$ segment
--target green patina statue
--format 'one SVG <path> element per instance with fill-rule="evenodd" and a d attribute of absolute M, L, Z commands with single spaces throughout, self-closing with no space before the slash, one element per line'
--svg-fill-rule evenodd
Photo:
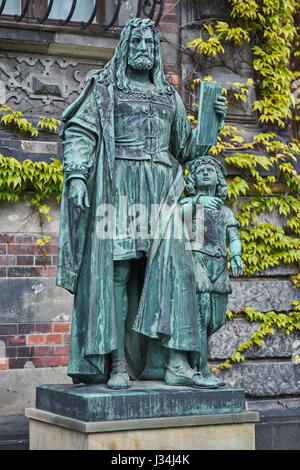
<path fill-rule="evenodd" d="M 63 115 L 64 128 L 61 135 L 64 148 L 64 182 L 62 195 L 57 284 L 74 294 L 74 299 L 68 372 L 74 383 L 92 384 L 105 382 L 112 389 L 129 388 L 130 382 L 128 370 L 133 378 L 165 380 L 167 384 L 214 388 L 220 385 L 215 378 L 205 377 L 207 369 L 200 357 L 203 350 L 203 333 L 198 323 L 198 305 L 196 293 L 196 278 L 193 267 L 193 251 L 185 249 L 190 239 L 180 212 L 175 210 L 184 192 L 182 165 L 198 156 L 196 134 L 189 123 L 184 106 L 177 92 L 165 79 L 163 74 L 158 33 L 152 21 L 135 18 L 124 26 L 115 54 L 104 69 L 90 76 L 82 93 Z M 218 96 L 211 113 L 217 113 L 221 129 L 225 113 L 225 98 Z M 203 292 L 205 302 L 210 305 L 212 295 Z M 197 371 L 192 367 L 200 363 L 201 370 Z M 201 203 L 210 208 L 204 197 Z M 203 149 L 202 154 L 208 151 L 208 147 Z"/>
<path fill-rule="evenodd" d="M 194 269 L 196 280 L 196 289 L 198 312 L 198 320 L 201 349 L 199 360 L 197 367 L 204 377 L 209 378 L 214 377 L 207 363 L 207 343 L 208 337 L 221 328 L 224 324 L 229 295 L 232 291 L 228 270 L 227 247 L 228 245 L 230 263 L 234 277 L 243 274 L 243 265 L 241 257 L 242 247 L 238 230 L 239 224 L 231 210 L 222 203 L 227 198 L 227 185 L 225 180 L 226 170 L 218 161 L 209 156 L 203 156 L 186 165 L 189 172 L 185 178 L 187 184 L 185 190 L 187 197 L 180 201 L 184 213 L 192 212 L 192 233 L 196 232 L 197 214 L 199 219 L 198 230 L 200 229 L 201 235 L 197 233 L 195 239 L 191 239 L 191 249 L 193 253 Z"/>

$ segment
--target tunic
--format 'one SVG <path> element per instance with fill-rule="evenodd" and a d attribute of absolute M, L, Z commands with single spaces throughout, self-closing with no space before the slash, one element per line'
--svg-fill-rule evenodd
<path fill-rule="evenodd" d="M 197 292 L 210 292 L 222 294 L 228 294 L 232 293 L 232 289 L 227 268 L 227 243 L 239 238 L 238 230 L 239 224 L 231 210 L 227 206 L 222 206 L 221 210 L 216 210 L 204 209 L 204 237 L 203 246 L 199 247 L 196 245 L 191 244 L 195 269 Z"/>
<path fill-rule="evenodd" d="M 174 169 L 179 169 L 179 163 L 174 159 L 169 150 L 171 133 L 171 126 L 175 113 L 175 101 L 173 97 L 159 94 L 152 85 L 141 91 L 136 90 L 125 93 L 115 89 L 115 147 L 116 151 L 115 170 L 115 191 L 114 195 L 115 219 L 114 260 L 134 259 L 148 253 L 151 239 L 159 214 L 155 210 L 168 192 L 174 179 Z"/>

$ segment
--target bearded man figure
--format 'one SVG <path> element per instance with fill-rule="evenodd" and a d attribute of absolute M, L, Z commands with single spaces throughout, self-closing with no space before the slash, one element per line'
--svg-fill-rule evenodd
<path fill-rule="evenodd" d="M 80 96 L 63 114 L 64 127 L 61 135 L 64 147 L 64 180 L 62 200 L 57 283 L 75 295 L 74 299 L 68 372 L 74 383 L 90 384 L 107 382 L 108 387 L 115 389 L 129 388 L 130 384 L 128 369 L 134 378 L 141 378 L 151 355 L 161 358 L 144 377 L 165 379 L 170 384 L 213 388 L 217 386 L 213 379 L 207 379 L 189 366 L 189 355 L 200 353 L 197 323 L 197 308 L 191 252 L 185 250 L 185 239 L 173 237 L 174 225 L 173 209 L 183 194 L 184 184 L 181 165 L 197 156 L 195 139 L 182 102 L 177 92 L 165 79 L 162 68 L 158 33 L 152 21 L 136 18 L 126 23 L 114 56 L 104 69 L 88 77 L 86 86 Z M 220 96 L 215 105 L 215 110 L 219 115 L 221 128 L 225 112 L 225 100 Z M 128 221 L 136 221 L 141 207 L 147 216 L 128 226 Z M 163 207 L 169 208 L 164 213 L 162 226 L 158 222 L 162 217 Z"/>

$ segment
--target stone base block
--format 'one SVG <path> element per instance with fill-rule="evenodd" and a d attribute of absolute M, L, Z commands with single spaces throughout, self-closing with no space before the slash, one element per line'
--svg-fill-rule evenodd
<path fill-rule="evenodd" d="M 135 419 L 216 414 L 225 413 L 239 413 L 245 411 L 245 393 L 243 389 L 224 386 L 212 390 L 181 386 L 169 386 L 161 381 L 132 381 L 130 389 L 120 390 L 111 390 L 105 384 L 89 385 L 56 384 L 40 385 L 36 387 L 36 408 L 42 410 L 87 422 L 130 420 Z"/>
<path fill-rule="evenodd" d="M 105 422 L 92 422 L 88 423 L 34 408 L 26 410 L 26 415 L 30 420 L 30 450 L 177 450 L 255 450 L 255 424 L 259 419 L 259 414 L 254 412 L 230 413 L 226 414 L 142 419 Z"/>
<path fill-rule="evenodd" d="M 36 388 L 36 408 L 28 408 L 25 415 L 30 418 L 30 450 L 37 450 L 85 450 L 174 450 L 227 449 L 250 450 L 255 448 L 255 424 L 259 419 L 258 412 L 246 412 L 244 390 L 231 388 L 224 386 L 214 390 L 169 386 L 162 382 L 146 381 L 133 381 L 130 389 L 122 390 L 111 390 L 105 384 L 93 385 L 41 385 Z"/>

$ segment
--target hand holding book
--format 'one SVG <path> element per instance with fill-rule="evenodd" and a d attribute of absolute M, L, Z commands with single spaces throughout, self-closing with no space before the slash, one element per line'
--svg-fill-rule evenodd
<path fill-rule="evenodd" d="M 204 148 L 206 152 L 213 146 L 216 145 L 219 131 L 223 127 L 226 110 L 226 98 L 222 96 L 222 85 L 216 82 L 202 81 L 200 87 L 197 133 L 197 146 L 199 154 L 203 154 Z"/>
<path fill-rule="evenodd" d="M 225 97 L 221 95 L 217 95 L 216 100 L 214 104 L 214 108 L 220 119 L 219 130 L 224 126 L 224 121 L 226 114 L 226 97 Z"/>

